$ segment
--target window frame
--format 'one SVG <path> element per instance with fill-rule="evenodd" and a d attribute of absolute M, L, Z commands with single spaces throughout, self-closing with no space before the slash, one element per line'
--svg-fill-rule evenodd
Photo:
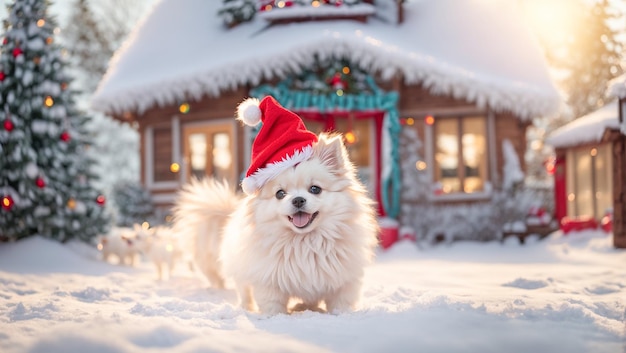
<path fill-rule="evenodd" d="M 472 193 L 458 192 L 446 194 L 435 194 L 434 191 L 428 193 L 428 201 L 461 201 L 486 200 L 492 197 L 493 191 L 493 186 L 497 181 L 497 158 L 495 148 L 495 115 L 492 111 L 476 110 L 465 110 L 453 111 L 431 112 L 424 115 L 430 115 L 437 119 L 456 118 L 460 126 L 463 117 L 482 117 L 485 119 L 486 143 L 486 148 L 485 155 L 487 159 L 487 172 L 484 190 L 479 192 Z M 425 145 L 424 152 L 427 165 L 427 175 L 430 185 L 434 186 L 435 182 L 435 157 L 436 149 L 435 126 L 424 123 L 424 127 Z M 459 135 L 459 140 L 462 140 L 462 131 Z M 462 156 L 459 164 L 462 165 Z"/>

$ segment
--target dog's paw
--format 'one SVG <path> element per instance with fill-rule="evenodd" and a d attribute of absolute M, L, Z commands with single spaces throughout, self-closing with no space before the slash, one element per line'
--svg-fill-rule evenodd
<path fill-rule="evenodd" d="M 291 308 L 290 312 L 293 313 L 298 312 L 311 311 L 321 313 L 326 313 L 326 311 L 318 306 L 319 305 L 313 305 L 302 303 L 298 303 Z"/>

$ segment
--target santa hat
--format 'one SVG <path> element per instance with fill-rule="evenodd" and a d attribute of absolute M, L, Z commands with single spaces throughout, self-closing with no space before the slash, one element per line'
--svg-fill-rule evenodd
<path fill-rule="evenodd" d="M 261 121 L 263 124 L 252 145 L 251 164 L 242 183 L 242 189 L 248 195 L 253 193 L 259 189 L 268 181 L 274 178 L 282 172 L 310 158 L 313 153 L 313 145 L 317 140 L 317 135 L 307 130 L 303 122 L 299 116 L 283 107 L 272 96 L 267 96 L 260 101 L 255 98 L 249 98 L 243 101 L 237 108 L 237 118 L 250 126 L 255 126 Z"/>

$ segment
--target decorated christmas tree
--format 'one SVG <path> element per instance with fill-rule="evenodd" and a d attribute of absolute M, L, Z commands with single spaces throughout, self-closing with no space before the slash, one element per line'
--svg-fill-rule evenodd
<path fill-rule="evenodd" d="M 9 16 L 5 23 L 5 28 L 0 55 L 0 121 L 2 125 L 0 131 L 0 239 L 14 240 L 34 235 L 39 235 L 63 241 L 75 238 L 87 240 L 106 230 L 109 221 L 104 209 L 105 198 L 91 185 L 95 178 L 91 171 L 93 161 L 88 158 L 85 151 L 89 146 L 85 128 L 89 118 L 78 113 L 74 99 L 76 92 L 69 88 L 71 81 L 66 72 L 66 64 L 63 58 L 63 49 L 54 42 L 55 19 L 47 15 L 48 2 L 44 0 L 18 0 L 8 7 Z"/>

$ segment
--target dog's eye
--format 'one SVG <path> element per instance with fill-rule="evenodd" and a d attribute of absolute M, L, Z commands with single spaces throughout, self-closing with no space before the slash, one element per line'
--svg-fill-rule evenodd
<path fill-rule="evenodd" d="M 281 189 L 276 192 L 275 197 L 280 200 L 281 199 L 282 199 L 286 196 L 286 192 L 285 191 Z"/>
<path fill-rule="evenodd" d="M 314 185 L 309 188 L 309 192 L 312 194 L 320 194 L 322 190 L 321 187 Z"/>

